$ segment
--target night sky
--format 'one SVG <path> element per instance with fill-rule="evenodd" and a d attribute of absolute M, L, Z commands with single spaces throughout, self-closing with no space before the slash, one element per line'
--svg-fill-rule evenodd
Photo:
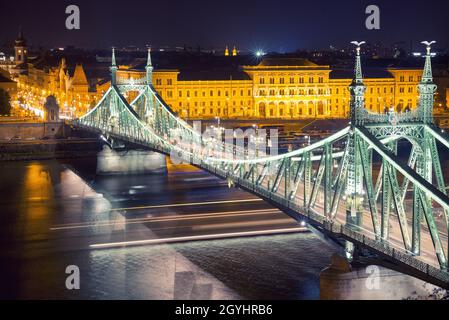
<path fill-rule="evenodd" d="M 239 49 L 246 50 L 262 49 L 283 52 L 299 49 L 315 49 L 328 48 L 330 44 L 337 46 L 346 46 L 350 40 L 360 39 L 388 44 L 400 41 L 413 42 L 415 46 L 423 39 L 437 40 L 440 47 L 449 47 L 449 0 L 427 0 L 423 1 L 387 0 L 366 1 L 362 0 L 290 0 L 257 1 L 249 0 L 189 0 L 122 0 L 74 0 L 70 1 L 60 0 L 8 1 L 2 0 L 0 7 L 0 43 L 15 39 L 19 25 L 23 26 L 25 36 L 30 44 L 50 47 L 70 45 L 89 48 L 102 48 L 131 45 L 142 46 L 149 44 L 158 45 L 203 47 L 203 48 L 231 46 L 236 45 Z M 81 30 L 71 31 L 65 29 L 65 7 L 70 4 L 77 4 L 81 11 Z M 370 4 L 375 4 L 380 7 L 381 17 L 381 30 L 367 30 L 365 26 L 365 7 Z"/>

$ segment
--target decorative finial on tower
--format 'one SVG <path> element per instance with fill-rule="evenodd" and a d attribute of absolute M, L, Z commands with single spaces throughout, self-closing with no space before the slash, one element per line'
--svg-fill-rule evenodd
<path fill-rule="evenodd" d="M 15 40 L 15 44 L 16 48 L 18 46 L 24 47 L 26 46 L 26 42 L 24 37 L 23 34 L 23 30 L 22 26 L 19 26 L 19 30 L 17 39 Z"/>
<path fill-rule="evenodd" d="M 149 45 L 148 50 L 147 63 L 145 68 L 146 70 L 146 75 L 147 83 L 148 85 L 152 85 L 152 73 L 153 69 L 151 55 L 151 48 Z"/>
<path fill-rule="evenodd" d="M 152 66 L 151 53 L 151 48 L 149 45 L 148 49 L 147 62 L 146 68 L 147 67 Z"/>
<path fill-rule="evenodd" d="M 18 39 L 24 40 L 22 39 L 24 39 L 23 34 L 23 30 L 22 26 L 19 26 L 19 28 Z"/>
<path fill-rule="evenodd" d="M 363 83 L 363 78 L 361 66 L 361 62 L 360 55 L 361 45 L 365 44 L 367 42 L 363 41 L 359 41 L 361 42 L 356 41 L 352 41 L 351 44 L 354 44 L 356 47 L 356 61 L 354 71 L 354 77 L 353 82 L 356 83 Z"/>
<path fill-rule="evenodd" d="M 437 42 L 435 41 L 422 41 L 421 43 L 425 45 L 426 45 L 426 49 L 425 64 L 423 71 L 423 73 L 421 82 L 424 83 L 432 83 L 433 81 L 432 71 L 431 62 L 431 45 Z"/>
<path fill-rule="evenodd" d="M 116 83 L 116 75 L 117 69 L 115 53 L 115 47 L 112 47 L 112 53 L 111 66 L 110 71 L 111 69 L 111 81 L 112 85 L 115 85 Z"/>
<path fill-rule="evenodd" d="M 115 51 L 115 47 L 112 47 L 112 64 L 111 62 L 112 67 L 116 67 L 116 62 Z"/>

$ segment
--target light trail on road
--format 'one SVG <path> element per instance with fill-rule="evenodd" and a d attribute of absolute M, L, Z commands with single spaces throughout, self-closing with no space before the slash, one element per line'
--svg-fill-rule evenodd
<path fill-rule="evenodd" d="M 260 209 L 258 210 L 246 210 L 234 211 L 222 212 L 204 213 L 198 214 L 178 215 L 174 215 L 158 217 L 128 219 L 122 222 L 107 222 L 111 220 L 104 220 L 97 222 L 88 222 L 76 224 L 61 225 L 49 228 L 53 231 L 60 230 L 76 229 L 85 228 L 102 227 L 135 224 L 140 223 L 159 222 L 178 221 L 185 220 L 206 219 L 224 217 L 232 215 L 244 216 L 257 215 L 272 213 L 281 213 L 280 209 Z"/>
<path fill-rule="evenodd" d="M 130 241 L 117 242 L 93 244 L 88 247 L 94 249 L 98 249 L 118 247 L 126 247 L 130 246 L 143 245 L 173 243 L 185 242 L 203 240 L 223 239 L 240 237 L 270 235 L 292 233 L 308 231 L 308 229 L 304 227 L 298 227 L 296 228 L 273 229 L 254 231 L 247 231 L 241 232 L 225 233 L 206 235 L 202 235 L 179 237 L 165 238 L 157 239 L 153 239 Z"/>
<path fill-rule="evenodd" d="M 236 203 L 253 202 L 264 201 L 260 198 L 252 198 L 250 199 L 245 199 L 229 200 L 202 202 L 181 203 L 171 204 L 160 205 L 144 206 L 129 207 L 121 208 L 111 208 L 110 211 L 115 211 L 134 210 L 144 209 L 167 208 L 173 207 L 194 206 L 200 206 L 216 204 Z"/>

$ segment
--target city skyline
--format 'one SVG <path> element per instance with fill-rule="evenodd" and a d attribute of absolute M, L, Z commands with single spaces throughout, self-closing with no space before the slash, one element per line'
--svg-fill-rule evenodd
<path fill-rule="evenodd" d="M 125 2 L 81 0 L 26 1 L 2 4 L 0 12 L 0 163 L 2 199 L 0 206 L 0 259 L 2 263 L 0 300 L 57 299 L 78 300 L 171 300 L 160 305 L 169 318 L 277 318 L 286 311 L 297 316 L 306 310 L 301 306 L 275 302 L 282 300 L 449 300 L 449 40 L 447 33 L 449 1 L 314 1 L 179 1 L 129 0 Z M 146 313 L 160 311 L 151 304 Z"/>
<path fill-rule="evenodd" d="M 125 8 L 103 1 L 91 2 L 80 0 L 75 3 L 60 0 L 58 3 L 25 1 L 21 3 L 5 3 L 1 14 L 0 25 L 3 41 L 10 41 L 16 38 L 18 26 L 22 26 L 31 45 L 49 47 L 62 47 L 71 45 L 91 49 L 107 48 L 112 46 L 123 47 L 132 45 L 143 48 L 147 45 L 164 46 L 187 46 L 195 48 L 199 45 L 206 49 L 235 45 L 239 50 L 252 51 L 262 49 L 266 51 L 288 52 L 304 49 L 323 49 L 331 47 L 346 47 L 349 40 L 362 39 L 375 43 L 380 41 L 386 45 L 403 41 L 405 48 L 417 48 L 420 41 L 431 38 L 437 41 L 437 47 L 448 47 L 449 41 L 445 35 L 449 6 L 447 2 L 436 0 L 424 3 L 397 1 L 393 3 L 384 0 L 375 2 L 380 11 L 380 30 L 367 30 L 364 23 L 368 16 L 365 12 L 366 7 L 372 3 L 365 1 L 347 1 L 343 3 L 324 0 L 314 3 L 282 1 L 274 7 L 265 1 L 247 1 L 238 4 L 198 1 L 187 4 L 178 0 L 168 3 L 148 2 L 131 0 Z M 79 5 L 80 11 L 80 30 L 66 30 L 65 23 L 67 16 L 64 9 L 71 4 Z M 411 23 L 417 28 L 411 35 L 408 29 Z"/>

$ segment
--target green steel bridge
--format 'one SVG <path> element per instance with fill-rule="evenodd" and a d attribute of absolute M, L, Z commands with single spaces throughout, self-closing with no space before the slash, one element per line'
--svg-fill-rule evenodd
<path fill-rule="evenodd" d="M 431 63 L 431 42 L 424 42 L 427 52 L 419 90 L 419 103 L 416 109 L 404 112 L 372 113 L 365 108 L 364 94 L 366 89 L 363 80 L 360 53 L 360 46 L 365 42 L 353 42 L 356 46 L 354 77 L 349 89 L 351 93 L 349 126 L 326 138 L 302 148 L 283 154 L 251 153 L 246 146 L 237 147 L 204 136 L 172 112 L 152 86 L 152 64 L 149 50 L 145 77 L 133 80 L 118 78 L 114 48 L 112 55 L 111 86 L 99 102 L 90 112 L 73 121 L 73 125 L 100 134 L 106 141 L 136 144 L 187 162 L 228 181 L 230 185 L 236 186 L 262 198 L 297 220 L 305 220 L 313 227 L 341 244 L 348 259 L 355 259 L 362 254 L 368 254 L 376 259 L 393 263 L 401 271 L 442 287 L 449 288 L 448 255 L 449 200 L 439 154 L 449 147 L 449 136 L 433 124 L 433 108 L 436 86 L 433 82 Z M 407 158 L 398 155 L 398 143 L 405 139 L 411 147 Z M 125 97 L 129 91 L 138 92 L 137 96 L 130 104 Z"/>

